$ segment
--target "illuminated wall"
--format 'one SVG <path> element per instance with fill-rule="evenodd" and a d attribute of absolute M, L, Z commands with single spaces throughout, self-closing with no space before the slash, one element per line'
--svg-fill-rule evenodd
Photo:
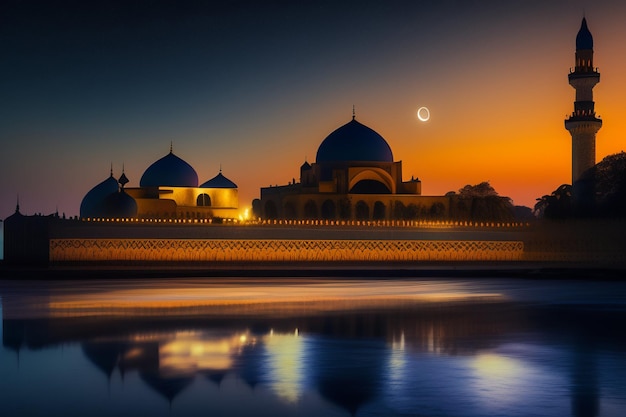
<path fill-rule="evenodd" d="M 210 188 L 188 187 L 161 187 L 126 188 L 126 192 L 134 198 L 137 204 L 139 218 L 159 218 L 164 219 L 177 218 L 181 219 L 188 218 L 208 218 L 215 217 L 236 218 L 238 214 L 238 190 L 234 188 Z"/>
<path fill-rule="evenodd" d="M 382 261 L 386 262 L 409 261 L 489 261 L 522 260 L 524 245 L 522 241 L 469 241 L 447 240 L 296 240 L 274 239 L 270 240 L 222 239 L 215 240 L 203 239 L 50 239 L 50 262 L 83 261 L 217 261 L 235 262 L 266 261 L 278 262 L 287 261 L 307 262 L 350 261 Z"/>

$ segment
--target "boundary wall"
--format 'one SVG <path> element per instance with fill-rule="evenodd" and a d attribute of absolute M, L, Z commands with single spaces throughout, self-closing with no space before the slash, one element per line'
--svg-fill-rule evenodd
<path fill-rule="evenodd" d="M 64 238 L 66 239 L 50 239 L 49 258 L 50 262 L 80 262 L 153 261 L 157 262 L 196 261 L 234 261 L 239 262 L 258 261 L 294 261 L 298 262 L 319 261 L 329 262 L 364 261 L 512 261 L 523 260 L 524 246 L 523 241 L 443 240 L 327 240 L 322 239 L 310 240 L 286 239 L 124 239 L 108 238 L 88 239 Z"/>

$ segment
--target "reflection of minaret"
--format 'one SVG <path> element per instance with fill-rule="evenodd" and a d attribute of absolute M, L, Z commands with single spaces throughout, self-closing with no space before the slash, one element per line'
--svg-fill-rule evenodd
<path fill-rule="evenodd" d="M 572 415 L 575 417 L 595 417 L 599 415 L 599 397 L 598 380 L 594 355 L 594 349 L 586 338 L 576 349 L 572 365 L 571 387 Z"/>
<path fill-rule="evenodd" d="M 602 125 L 602 121 L 596 117 L 592 89 L 600 81 L 600 73 L 593 66 L 593 38 L 587 26 L 587 20 L 583 17 L 581 27 L 576 38 L 575 67 L 569 74 L 569 83 L 576 91 L 576 97 L 574 105 L 574 111 L 569 118 L 565 120 L 565 127 L 570 133 L 572 137 L 572 184 L 581 177 L 582 173 L 595 165 L 595 135 Z"/>

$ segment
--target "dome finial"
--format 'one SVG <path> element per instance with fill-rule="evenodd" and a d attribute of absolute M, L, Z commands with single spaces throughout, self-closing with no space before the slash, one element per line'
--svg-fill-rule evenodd
<path fill-rule="evenodd" d="M 355 120 L 356 115 L 355 112 L 355 105 L 353 104 L 352 120 Z"/>
<path fill-rule="evenodd" d="M 173 153 L 173 141 L 170 141 L 170 153 Z"/>
<path fill-rule="evenodd" d="M 113 177 L 113 164 L 111 161 L 110 170 L 110 177 Z"/>
<path fill-rule="evenodd" d="M 219 173 L 222 173 L 222 163 L 220 163 Z"/>
<path fill-rule="evenodd" d="M 121 187 L 123 191 L 124 187 L 129 181 L 127 177 L 124 172 L 124 164 L 123 162 L 122 169 L 122 173 L 118 181 L 118 182 L 121 186 Z"/>
<path fill-rule="evenodd" d="M 17 195 L 17 199 L 15 213 L 20 213 L 19 195 L 19 192 Z"/>

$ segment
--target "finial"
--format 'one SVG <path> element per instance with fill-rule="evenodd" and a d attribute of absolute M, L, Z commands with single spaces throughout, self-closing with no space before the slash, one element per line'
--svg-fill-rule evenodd
<path fill-rule="evenodd" d="M 113 177 L 113 164 L 111 161 L 110 172 L 110 176 Z"/>
<path fill-rule="evenodd" d="M 124 187 L 129 181 L 124 172 L 124 165 L 123 163 L 122 169 L 122 173 L 118 181 L 118 182 L 121 186 L 121 187 L 123 191 Z"/>
<path fill-rule="evenodd" d="M 220 163 L 219 173 L 222 173 L 222 164 Z"/>
<path fill-rule="evenodd" d="M 355 120 L 356 115 L 355 114 L 355 105 L 353 105 L 352 120 Z"/>
<path fill-rule="evenodd" d="M 173 153 L 173 141 L 170 141 L 170 153 Z"/>
<path fill-rule="evenodd" d="M 20 213 L 19 195 L 20 194 L 17 194 L 17 198 L 16 207 L 15 213 Z"/>

